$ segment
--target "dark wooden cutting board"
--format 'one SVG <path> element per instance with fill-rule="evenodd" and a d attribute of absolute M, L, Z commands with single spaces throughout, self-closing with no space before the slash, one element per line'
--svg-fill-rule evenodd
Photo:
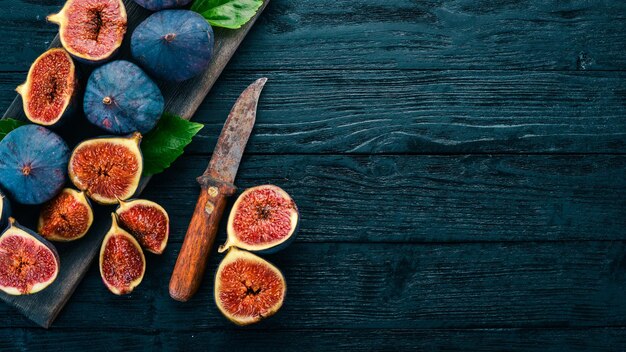
<path fill-rule="evenodd" d="M 110 225 L 110 213 L 115 207 L 94 206 L 95 216 L 91 230 L 84 238 L 73 243 L 57 244 L 61 262 L 59 275 L 53 284 L 39 293 L 27 296 L 11 296 L 0 292 L 0 298 L 17 309 L 27 317 L 42 327 L 48 328 L 66 303 L 85 274 L 99 251 L 102 240 Z M 263 5 L 253 19 L 240 29 L 234 30 L 215 28 L 215 51 L 210 67 L 203 75 L 181 83 L 158 82 L 166 102 L 166 111 L 187 119 L 191 118 L 246 35 L 270 0 L 265 0 Z M 89 125 L 83 116 L 77 116 L 73 122 L 57 132 L 67 140 L 71 147 L 80 140 L 105 133 Z M 129 50 L 129 38 L 136 26 L 151 14 L 130 0 L 124 0 L 127 9 L 129 26 L 124 43 L 116 59 L 130 59 Z M 27 207 L 16 205 L 14 215 L 18 221 L 32 228 L 35 223 L 38 209 L 34 207 Z M 2 117 L 26 120 L 19 95 L 12 103 Z M 83 76 L 83 84 L 93 68 L 79 63 Z M 149 180 L 148 176 L 141 181 L 140 192 L 145 187 Z M 59 47 L 58 35 L 52 43 L 50 47 Z M 256 77 L 250 77 L 251 83 Z"/>

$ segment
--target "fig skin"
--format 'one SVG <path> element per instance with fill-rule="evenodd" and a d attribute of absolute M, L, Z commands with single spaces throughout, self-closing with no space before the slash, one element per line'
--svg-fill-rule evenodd
<path fill-rule="evenodd" d="M 191 3 L 193 0 L 134 0 L 137 4 L 149 10 L 154 11 L 185 6 Z"/>
<path fill-rule="evenodd" d="M 79 190 L 84 191 L 89 198 L 99 204 L 115 204 L 120 200 L 126 200 L 133 196 L 137 190 L 143 169 L 143 158 L 139 146 L 142 136 L 137 132 L 128 137 L 103 137 L 82 141 L 73 151 L 68 164 L 68 171 L 71 181 Z M 106 158 L 103 154 L 108 152 L 102 148 L 108 146 L 129 154 L 122 161 L 134 160 L 134 164 L 129 165 L 111 164 L 112 156 Z M 105 190 L 94 190 L 98 187 L 103 188 L 108 185 L 102 180 L 101 174 L 118 176 L 117 180 L 107 180 L 111 183 L 115 181 L 124 183 L 128 186 L 118 192 L 112 190 L 110 195 L 104 194 Z M 84 174 L 90 172 L 97 174 L 90 175 L 99 182 L 87 179 L 88 175 Z M 88 160 L 90 157 L 96 160 Z"/>
<path fill-rule="evenodd" d="M 134 237 L 124 230 L 119 227 L 115 213 L 111 213 L 112 220 L 111 227 L 105 236 L 102 243 L 99 258 L 99 268 L 102 280 L 106 287 L 113 293 L 117 295 L 123 295 L 131 293 L 141 282 L 144 276 L 146 267 L 146 262 L 144 254 L 139 244 Z M 107 281 L 104 267 L 105 253 L 108 242 L 112 240 L 114 236 L 121 236 L 121 238 L 131 244 L 137 251 L 141 257 L 142 267 L 139 275 L 129 282 L 123 287 L 118 287 L 113 283 Z M 116 256 L 116 259 L 128 260 L 131 256 L 127 254 L 120 256 Z M 129 263 L 118 263 L 120 262 L 111 264 L 127 264 Z"/>
<path fill-rule="evenodd" d="M 131 50 L 133 58 L 152 75 L 163 80 L 181 82 L 200 74 L 208 68 L 213 54 L 214 34 L 211 25 L 198 13 L 186 10 L 165 10 L 153 14 L 136 27 L 131 38 Z"/>
<path fill-rule="evenodd" d="M 40 55 L 33 63 L 30 68 L 28 73 L 26 82 L 17 87 L 16 91 L 22 98 L 24 112 L 29 121 L 44 126 L 52 126 L 61 124 L 71 116 L 75 111 L 76 103 L 79 92 L 78 73 L 75 65 L 70 55 L 63 48 L 53 48 Z M 51 111 L 41 112 L 33 111 L 32 102 L 37 99 L 49 99 L 46 95 L 51 94 L 50 89 L 54 89 L 54 94 L 62 94 L 63 96 L 61 107 L 56 107 L 59 111 L 49 120 L 45 115 Z M 52 67 L 43 67 L 48 70 L 43 77 L 40 76 L 42 67 L 39 65 L 53 65 Z M 47 79 L 55 79 L 55 84 L 51 86 L 41 81 Z M 62 63 L 55 63 L 54 58 L 61 59 L 67 66 L 67 72 L 64 72 L 65 68 Z M 59 82 L 58 77 L 53 76 L 65 73 L 65 77 Z M 49 103 L 43 108 L 50 109 Z M 34 90 L 33 86 L 38 86 Z M 62 90 L 60 93 L 58 89 Z"/>
<path fill-rule="evenodd" d="M 238 325 L 243 326 L 256 323 L 275 314 L 281 308 L 285 298 L 287 287 L 284 277 L 278 268 L 269 262 L 247 251 L 232 246 L 218 267 L 215 278 L 214 293 L 214 298 L 217 306 L 221 313 L 232 322 Z M 264 311 L 259 311 L 250 316 L 238 316 L 230 312 L 223 301 L 222 297 L 226 299 L 238 299 L 240 304 L 246 304 L 242 301 L 251 293 L 257 298 L 248 304 L 257 304 L 265 303 L 265 298 L 258 295 L 269 294 L 266 290 L 274 290 L 276 295 L 274 303 L 266 307 Z M 256 270 L 249 270 L 244 273 L 238 273 L 248 277 L 230 277 L 231 283 L 224 282 L 229 278 L 223 277 L 223 274 L 233 274 L 234 270 L 227 269 L 231 266 L 229 265 L 238 262 L 256 266 Z M 262 269 L 264 273 L 274 276 L 271 278 L 265 278 L 264 286 L 260 286 L 261 278 L 252 276 L 256 273 L 259 273 Z M 263 309 L 257 306 L 256 309 Z"/>
<path fill-rule="evenodd" d="M 114 134 L 127 134 L 137 131 L 144 134 L 151 130 L 156 125 L 164 110 L 164 99 L 158 86 L 136 64 L 123 60 L 117 60 L 104 65 L 94 70 L 90 76 L 86 87 L 83 102 L 84 113 L 89 121 L 100 128 Z"/>
<path fill-rule="evenodd" d="M 59 13 L 47 16 L 48 21 L 59 25 L 59 37 L 62 45 L 75 59 L 88 64 L 97 64 L 105 62 L 115 55 L 122 44 L 127 28 L 127 13 L 122 0 L 68 0 Z M 95 13 L 99 14 L 97 20 L 91 18 Z M 81 34 L 80 38 L 73 38 L 72 35 L 77 36 Z M 89 27 L 96 23 L 96 28 Z M 94 5 L 100 8 L 94 10 Z M 101 42 L 105 41 L 108 47 Z"/>
<path fill-rule="evenodd" d="M 52 198 L 62 190 L 67 178 L 67 165 L 69 157 L 69 149 L 64 141 L 56 134 L 44 127 L 33 125 L 23 125 L 8 133 L 0 143 L 0 183 L 5 191 L 18 203 L 31 205 L 44 203 Z"/>
<path fill-rule="evenodd" d="M 44 248 L 50 256 L 46 257 L 53 262 L 54 266 L 53 271 L 45 281 L 28 283 L 32 285 L 24 290 L 14 286 L 6 286 L 2 284 L 0 278 L 0 290 L 10 295 L 17 295 L 34 294 L 46 288 L 56 280 L 60 266 L 60 261 L 58 253 L 55 247 L 49 242 L 34 232 L 18 224 L 14 218 L 10 217 L 8 221 L 9 224 L 0 237 L 0 271 L 4 266 L 3 262 L 7 261 L 14 263 L 15 258 L 5 258 L 8 253 L 7 249 L 3 248 L 3 244 L 11 237 L 20 237 L 28 241 L 33 241 L 37 247 Z"/>
<path fill-rule="evenodd" d="M 134 236 L 145 250 L 158 255 L 162 254 L 166 247 L 169 236 L 169 216 L 165 209 L 157 203 L 148 200 L 138 199 L 124 201 L 120 200 L 116 213 L 121 227 Z M 139 206 L 152 208 L 164 216 L 165 224 L 165 234 L 163 239 L 159 242 L 158 246 L 153 245 L 151 239 L 147 238 L 150 234 L 140 233 L 143 231 L 150 231 L 155 224 L 133 224 L 124 221 L 125 215 L 134 208 Z M 134 221 L 146 221 L 149 215 L 144 215 Z"/>
<path fill-rule="evenodd" d="M 84 192 L 80 192 L 70 188 L 65 188 L 54 198 L 42 206 L 38 222 L 38 230 L 39 234 L 50 241 L 65 242 L 73 241 L 84 237 L 89 230 L 93 222 L 93 211 L 91 205 Z M 72 219 L 76 221 L 77 215 L 70 212 L 73 211 L 84 211 L 86 216 L 85 223 L 82 230 L 76 234 L 72 234 L 71 237 L 62 232 L 67 230 L 65 227 L 75 225 L 70 223 Z M 63 203 L 57 203 L 67 199 L 66 197 L 70 197 L 75 204 L 72 205 L 73 209 L 58 209 L 59 206 L 68 205 Z M 46 221 L 56 221 L 57 223 L 53 224 L 49 227 Z M 60 214 L 49 214 L 49 212 L 54 212 L 65 211 Z M 71 218 L 67 220 L 63 218 Z M 60 220 L 61 224 L 57 224 Z M 63 197 L 66 199 L 59 198 Z"/>
<path fill-rule="evenodd" d="M 9 217 L 13 216 L 12 215 L 12 208 L 9 200 L 7 196 L 1 191 L 0 192 L 0 227 L 4 228 L 8 222 Z"/>
<path fill-rule="evenodd" d="M 295 203 L 289 194 L 279 187 L 274 185 L 261 185 L 247 189 L 238 197 L 233 206 L 229 215 L 227 226 L 227 241 L 217 249 L 220 254 L 231 247 L 235 247 L 262 254 L 268 254 L 275 253 L 289 246 L 295 238 L 299 228 L 299 212 Z M 263 212 L 268 212 L 268 216 L 272 216 L 275 221 L 281 220 L 285 221 L 285 217 L 277 218 L 273 212 L 278 211 L 286 212 L 285 216 L 288 216 L 289 226 L 289 230 L 286 235 L 278 239 L 263 240 L 262 236 L 269 236 L 266 222 L 262 218 L 251 219 L 257 221 L 249 221 L 240 226 L 246 225 L 251 228 L 245 229 L 261 237 L 257 243 L 246 242 L 239 237 L 237 232 L 235 223 L 240 220 L 238 217 L 242 211 L 246 201 L 253 201 L 247 198 L 257 193 L 260 195 L 253 200 L 260 202 L 253 207 L 264 207 Z M 261 204 L 265 202 L 271 201 L 264 196 L 266 194 L 279 199 L 274 200 L 274 204 Z M 277 207 L 284 207 L 280 209 L 274 209 Z M 285 226 L 284 222 L 281 226 Z"/>

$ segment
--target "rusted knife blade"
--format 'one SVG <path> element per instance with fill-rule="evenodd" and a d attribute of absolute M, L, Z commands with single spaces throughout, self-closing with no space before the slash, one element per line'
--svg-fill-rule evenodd
<path fill-rule="evenodd" d="M 262 77 L 249 86 L 240 96 L 233 107 L 224 125 L 208 167 L 198 180 L 201 186 L 201 191 L 180 252 L 178 256 L 170 282 L 169 288 L 170 296 L 176 300 L 187 301 L 197 292 L 204 273 L 208 256 L 214 242 L 219 224 L 226 204 L 227 198 L 235 192 L 234 180 L 246 145 L 254 125 L 259 96 L 267 80 Z"/>

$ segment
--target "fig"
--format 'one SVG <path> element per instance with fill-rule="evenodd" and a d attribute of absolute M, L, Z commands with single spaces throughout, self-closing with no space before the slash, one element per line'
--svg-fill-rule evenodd
<path fill-rule="evenodd" d="M 263 259 L 249 252 L 232 247 L 220 264 L 218 268 L 215 280 L 214 295 L 217 306 L 226 318 L 239 325 L 246 325 L 255 323 L 276 313 L 282 305 L 286 294 L 286 284 L 283 275 L 275 266 Z"/>
<path fill-rule="evenodd" d="M 152 11 L 157 11 L 170 8 L 179 7 L 185 6 L 192 2 L 192 0 L 134 0 L 136 3 L 145 8 Z"/>
<path fill-rule="evenodd" d="M 95 125 L 113 134 L 126 134 L 138 131 L 144 134 L 154 127 L 162 115 L 164 108 L 164 99 L 157 85 L 136 65 L 128 61 L 118 60 L 107 64 L 94 70 L 89 78 L 85 92 L 83 104 L 85 114 L 88 120 Z"/>
<path fill-rule="evenodd" d="M 85 192 L 89 198 L 100 204 L 114 204 L 121 200 L 125 200 L 129 198 L 136 192 L 143 168 L 143 159 L 139 146 L 142 136 L 137 132 L 128 137 L 105 137 L 88 140 L 80 143 L 74 150 L 70 158 L 68 169 L 71 180 L 78 189 Z"/>
<path fill-rule="evenodd" d="M 104 283 L 111 292 L 117 295 L 121 295 L 131 293 L 142 281 L 145 271 L 145 258 L 142 250 L 139 244 L 133 236 L 118 226 L 115 213 L 112 213 L 112 224 L 103 241 L 100 252 L 99 266 L 102 279 Z"/>
<path fill-rule="evenodd" d="M 66 173 L 69 156 L 69 149 L 65 142 L 56 134 L 44 127 L 33 125 L 23 125 L 8 133 L 0 143 L 0 183 L 6 192 L 16 201 L 23 204 L 40 204 L 52 199 L 62 188 L 66 181 Z"/>
<path fill-rule="evenodd" d="M 214 37 L 211 25 L 198 13 L 186 10 L 165 10 L 152 15 L 136 27 L 131 38 L 131 48 L 132 56 L 150 73 L 160 79 L 179 82 L 189 79 L 205 71 L 209 65 L 213 53 Z"/>
<path fill-rule="evenodd" d="M 29 69 L 26 82 L 15 89 L 22 98 L 25 115 L 32 122 L 40 125 L 49 126 L 54 125 L 67 116 L 72 115 L 78 88 L 78 82 L 76 68 L 70 56 L 64 49 L 56 48 L 47 51 L 36 59 Z"/>
<path fill-rule="evenodd" d="M 0 190 L 0 226 L 3 227 L 7 224 L 8 220 L 12 213 L 12 209 L 9 201 L 7 196 L 5 196 Z"/>
<path fill-rule="evenodd" d="M 13 218 L 9 218 L 9 225 L 0 237 L 0 290 L 11 295 L 21 295 L 39 292 L 54 282 L 58 274 L 60 263 L 58 253 L 53 245 L 35 233 L 19 225 Z"/>
<path fill-rule="evenodd" d="M 157 254 L 162 254 L 167 244 L 169 233 L 169 218 L 165 209 L 156 203 L 151 201 L 139 199 L 128 201 L 120 201 L 119 206 L 116 212 L 121 226 L 135 237 L 143 248 L 152 253 Z"/>
<path fill-rule="evenodd" d="M 47 16 L 47 20 L 59 25 L 59 36 L 62 45 L 70 54 L 79 60 L 88 63 L 97 63 L 105 61 L 113 56 L 121 46 L 127 27 L 127 16 L 125 7 L 122 0 L 68 0 L 59 13 Z"/>
<path fill-rule="evenodd" d="M 93 221 L 93 212 L 90 204 L 84 192 L 80 192 L 69 188 L 65 188 L 55 197 L 43 205 L 40 211 L 38 223 L 38 233 L 45 238 L 52 241 L 66 242 L 76 240 L 83 237 L 88 231 Z"/>
<path fill-rule="evenodd" d="M 239 197 L 234 204 L 229 216 L 227 226 L 227 239 L 225 244 L 219 247 L 218 252 L 223 252 L 232 246 L 252 251 L 257 251 L 265 253 L 273 253 L 287 246 L 293 239 L 296 232 L 299 219 L 298 209 L 294 201 L 283 189 L 273 185 L 262 185 L 245 190 Z"/>

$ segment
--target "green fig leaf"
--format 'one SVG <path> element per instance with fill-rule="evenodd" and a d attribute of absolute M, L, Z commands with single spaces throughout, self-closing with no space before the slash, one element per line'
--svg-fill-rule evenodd
<path fill-rule="evenodd" d="M 141 144 L 141 149 L 144 161 L 143 175 L 146 176 L 157 174 L 168 168 L 179 156 L 183 154 L 184 149 L 192 140 L 192 139 L 204 126 L 198 123 L 188 121 L 169 113 L 164 113 L 155 128 L 146 134 L 143 138 Z"/>
<path fill-rule="evenodd" d="M 27 124 L 27 122 L 19 120 L 11 119 L 12 118 L 8 118 L 4 119 L 0 119 L 0 140 L 1 140 L 10 132 L 18 127 L 22 126 Z"/>
<path fill-rule="evenodd" d="M 195 0 L 190 10 L 200 13 L 212 26 L 232 29 L 236 29 L 247 23 L 256 13 L 263 4 L 263 0 Z"/>

